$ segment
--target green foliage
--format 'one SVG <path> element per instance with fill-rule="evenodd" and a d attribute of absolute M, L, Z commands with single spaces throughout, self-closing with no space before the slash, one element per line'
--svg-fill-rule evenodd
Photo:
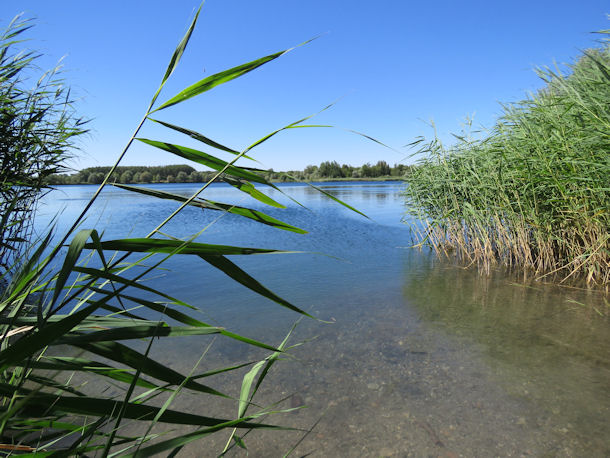
<path fill-rule="evenodd" d="M 329 178 L 336 177 L 340 178 L 343 177 L 342 169 L 340 165 L 335 161 L 330 162 L 326 161 L 322 162 L 318 168 L 318 174 L 320 177 Z"/>
<path fill-rule="evenodd" d="M 120 178 L 120 182 L 123 183 L 131 183 L 133 178 L 133 173 L 130 171 L 128 170 L 121 173 Z"/>
<path fill-rule="evenodd" d="M 22 243 L 29 238 L 33 213 L 39 198 L 46 188 L 45 178 L 63 170 L 63 163 L 70 155 L 76 137 L 84 133 L 83 121 L 75 116 L 69 89 L 64 85 L 59 67 L 40 75 L 36 66 L 37 54 L 16 49 L 22 42 L 19 37 L 32 26 L 30 22 L 16 17 L 0 35 L 0 216 L 0 273 L 4 272 L 16 260 L 28 244 Z"/>
<path fill-rule="evenodd" d="M 177 165 L 153 166 L 117 166 L 111 177 L 111 182 L 128 184 L 133 182 L 138 183 L 167 182 L 167 176 L 179 177 L 184 180 L 179 182 L 205 182 L 214 176 L 214 172 L 197 172 L 192 166 L 181 164 Z M 91 178 L 92 174 L 97 177 L 101 176 L 104 177 L 113 168 L 110 166 L 102 166 L 85 168 L 74 174 L 54 174 L 47 177 L 46 182 L 49 185 L 86 184 L 94 183 L 98 184 L 102 181 Z"/>
<path fill-rule="evenodd" d="M 153 180 L 153 175 L 151 172 L 147 171 L 140 173 L 140 178 L 139 182 L 146 183 L 151 183 Z"/>
<path fill-rule="evenodd" d="M 494 262 L 533 270 L 538 276 L 555 275 L 561 280 L 584 278 L 588 284 L 608 285 L 610 280 L 610 136 L 610 47 L 606 39 L 600 48 L 586 51 L 570 69 L 568 76 L 548 68 L 537 71 L 546 84 L 544 89 L 522 101 L 504 106 L 504 113 L 487 137 L 478 141 L 462 134 L 454 146 L 446 148 L 436 139 L 421 149 L 428 154 L 411 172 L 406 193 L 409 211 L 416 216 L 425 219 L 428 225 L 420 240 L 431 244 L 440 252 L 454 251 L 469 263 L 477 263 L 487 271 Z"/>
<path fill-rule="evenodd" d="M 411 167 L 403 164 L 397 164 L 392 168 L 384 161 L 379 161 L 373 166 L 366 164 L 361 167 L 356 167 L 345 164 L 340 165 L 335 161 L 326 161 L 317 166 L 309 165 L 302 171 L 276 172 L 272 169 L 261 171 L 267 181 L 291 181 L 295 180 L 304 181 L 321 179 L 378 178 L 404 178 L 408 173 Z M 167 165 L 165 166 L 118 166 L 112 176 L 111 182 L 126 184 L 132 183 L 201 182 L 209 181 L 216 173 L 212 171 L 196 171 L 193 167 L 186 165 Z M 47 183 L 51 185 L 82 184 L 100 183 L 102 181 L 92 181 L 91 174 L 107 174 L 111 166 L 86 168 L 72 175 L 62 174 L 55 174 L 47 177 Z M 192 131 L 183 129 L 187 135 L 192 136 Z M 225 151 L 226 147 L 218 144 L 218 149 Z M 177 126 L 170 125 L 172 129 L 176 130 Z M 206 143 L 213 141 L 206 138 Z M 126 171 L 131 174 L 123 176 Z M 163 125 L 169 124 L 155 121 Z M 128 177 L 130 181 L 125 181 Z"/>
<path fill-rule="evenodd" d="M 271 179 L 280 180 L 284 173 L 301 181 L 325 179 L 365 179 L 370 178 L 379 179 L 388 178 L 399 179 L 407 176 L 411 167 L 404 164 L 396 164 L 392 168 L 385 161 L 381 160 L 374 165 L 367 163 L 359 167 L 344 164 L 340 165 L 335 161 L 324 161 L 319 166 L 309 165 L 302 171 L 274 172 L 272 171 L 267 174 Z"/>

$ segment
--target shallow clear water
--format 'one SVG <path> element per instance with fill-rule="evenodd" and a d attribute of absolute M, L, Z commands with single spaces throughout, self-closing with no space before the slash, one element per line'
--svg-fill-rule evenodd
<path fill-rule="evenodd" d="M 287 210 L 267 209 L 227 185 L 214 185 L 207 190 L 206 198 L 262 209 L 280 219 L 309 231 L 306 236 L 280 231 L 237 217 L 189 208 L 165 230 L 175 236 L 189 236 L 211 223 L 199 241 L 303 251 L 291 254 L 233 257 L 234 261 L 279 295 L 331 324 L 302 320 L 291 342 L 306 342 L 290 352 L 294 357 L 275 365 L 259 394 L 259 404 L 268 405 L 292 395 L 280 408 L 305 404 L 308 408 L 271 418 L 277 423 L 312 430 L 298 445 L 295 455 L 326 456 L 610 456 L 610 307 L 602 294 L 519 280 L 498 271 L 488 278 L 411 248 L 409 228 L 400 221 L 403 212 L 400 183 L 352 183 L 326 183 L 321 186 L 370 216 L 369 221 L 301 184 L 280 185 L 282 190 L 309 208 L 305 210 L 273 189 L 268 194 L 287 205 Z M 155 287 L 199 307 L 208 322 L 278 345 L 297 316 L 235 284 L 196 258 L 178 257 L 171 260 L 164 271 L 150 279 Z M 111 188 L 101 196 L 84 227 L 106 227 L 104 238 L 144 235 L 175 208 L 175 204 Z M 69 224 L 93 193 L 94 186 L 62 187 L 45 198 L 36 222 L 41 232 L 56 212 L 63 208 L 59 229 Z M 203 339 L 177 339 L 154 350 L 169 365 L 188 373 L 211 340 Z M 303 437 L 303 432 L 254 432 L 244 437 L 251 456 L 281 456 Z M 197 371 L 203 371 L 262 356 L 258 352 L 230 341 L 216 340 Z M 203 414 L 233 415 L 237 409 L 235 401 L 215 404 L 185 394 L 172 408 Z M 223 448 L 227 433 L 183 449 L 184 456 L 212 456 Z M 241 374 L 218 379 L 216 387 L 237 397 Z M 155 185 L 167 191 L 188 194 L 195 184 Z"/>

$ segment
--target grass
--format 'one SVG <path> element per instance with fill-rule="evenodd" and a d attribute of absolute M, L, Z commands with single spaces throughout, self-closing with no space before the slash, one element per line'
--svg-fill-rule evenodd
<path fill-rule="evenodd" d="M 608 288 L 610 277 L 610 50 L 606 30 L 598 48 L 585 51 L 565 73 L 547 68 L 537 71 L 547 86 L 522 101 L 503 106 L 503 113 L 492 130 L 482 138 L 472 138 L 467 134 L 458 136 L 455 145 L 446 148 L 436 137 L 418 150 L 425 155 L 411 171 L 406 192 L 408 212 L 425 222 L 418 232 L 418 243 L 430 245 L 437 253 L 454 256 L 487 272 L 497 263 L 561 282 L 583 282 L 588 285 Z"/>

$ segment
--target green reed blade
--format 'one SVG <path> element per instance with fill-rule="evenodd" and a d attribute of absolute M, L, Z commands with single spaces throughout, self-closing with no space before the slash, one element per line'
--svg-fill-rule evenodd
<path fill-rule="evenodd" d="M 30 401 L 26 410 L 31 413 L 32 417 L 52 413 L 64 413 L 84 415 L 107 416 L 112 416 L 119 411 L 123 403 L 103 398 L 91 397 L 57 396 L 52 394 L 33 391 L 22 387 L 18 393 L 28 396 Z M 229 420 L 192 414 L 171 410 L 165 410 L 158 420 L 163 423 L 213 427 L 231 423 Z M 143 404 L 127 403 L 124 414 L 125 419 L 145 420 L 154 418 L 160 408 Z M 0 393 L 6 396 L 16 391 L 15 387 L 0 382 Z M 257 423 L 241 422 L 238 427 L 245 428 L 263 428 L 269 426 Z"/>
<path fill-rule="evenodd" d="M 294 232 L 300 234 L 304 234 L 308 233 L 307 231 L 278 220 L 262 212 L 244 207 L 212 201 L 206 199 L 205 202 L 214 206 L 221 210 L 248 218 L 263 224 L 271 226 L 275 228 Z"/>
<path fill-rule="evenodd" d="M 189 99 L 204 92 L 208 91 L 221 84 L 225 83 L 241 76 L 273 60 L 290 51 L 293 48 L 281 51 L 232 68 L 215 74 L 203 79 L 196 83 L 188 87 L 158 107 L 153 112 L 161 110 Z"/>
<path fill-rule="evenodd" d="M 113 327 L 117 325 L 126 326 L 138 326 L 150 323 L 150 320 L 141 319 L 135 320 L 126 320 L 121 317 L 103 316 L 91 315 L 79 323 L 74 329 L 83 329 L 87 328 L 98 329 L 105 327 Z M 21 316 L 14 319 L 14 324 L 19 326 L 36 325 L 37 323 L 37 318 L 33 316 Z M 64 319 L 65 315 L 57 315 L 57 314 L 46 319 L 46 323 L 55 323 Z M 11 321 L 6 318 L 0 318 L 0 323 L 7 323 Z"/>
<path fill-rule="evenodd" d="M 288 224 L 274 218 L 260 211 L 240 206 L 212 201 L 205 199 L 196 199 L 188 201 L 188 205 L 194 206 L 199 208 L 220 211 L 224 211 L 251 219 L 257 222 L 280 229 L 302 234 L 308 233 L 307 231 Z M 169 199 L 184 202 L 190 200 L 184 196 L 154 189 L 119 184 L 115 184 L 114 186 L 131 191 L 164 199 Z"/>
<path fill-rule="evenodd" d="M 167 80 L 172 74 L 177 66 L 184 52 L 193 32 L 201 10 L 203 6 L 204 2 L 202 2 L 199 7 L 187 31 L 175 50 L 171 58 L 161 83 L 154 95 L 150 104 L 151 108 L 153 106 L 159 95 Z"/>
<path fill-rule="evenodd" d="M 152 310 L 159 312 L 176 321 L 190 326 L 209 327 L 210 325 L 200 321 L 190 316 L 171 308 L 167 304 L 163 304 L 150 301 L 138 297 L 127 295 L 120 295 L 120 297 L 143 306 Z M 189 308 L 195 309 L 195 307 L 189 306 Z"/>
<path fill-rule="evenodd" d="M 251 365 L 255 363 L 253 362 L 246 362 L 248 363 L 243 363 L 238 365 L 219 369 L 206 372 L 206 373 L 195 375 L 191 379 L 196 379 L 208 377 L 223 373 L 232 371 L 240 369 Z"/>
<path fill-rule="evenodd" d="M 151 118 L 149 116 L 149 120 L 189 136 L 192 138 L 210 146 L 217 149 L 237 155 L 239 156 L 240 152 L 220 144 L 197 132 L 192 130 L 188 129 L 169 123 Z M 243 155 L 243 157 L 251 160 L 255 160 L 247 155 Z"/>
<path fill-rule="evenodd" d="M 248 194 L 255 199 L 261 202 L 274 207 L 279 208 L 286 208 L 285 206 L 275 201 L 265 194 L 256 189 L 252 184 L 246 181 L 229 177 L 230 176 L 223 176 L 223 181 Z"/>
<path fill-rule="evenodd" d="M 38 373 L 30 373 L 28 380 L 40 386 L 43 386 L 48 389 L 52 389 L 59 394 L 59 393 L 63 394 L 68 393 L 73 394 L 79 396 L 85 396 L 84 392 L 64 383 L 65 382 L 60 382 L 52 378 L 43 376 Z"/>
<path fill-rule="evenodd" d="M 15 365 L 18 366 L 27 366 L 34 369 L 41 369 L 57 371 L 71 371 L 88 372 L 110 378 L 123 383 L 132 383 L 133 377 L 126 369 L 120 369 L 95 361 L 82 358 L 58 357 L 45 357 L 37 361 L 25 362 Z M 136 382 L 138 386 L 146 388 L 159 388 L 158 386 L 148 381 L 139 378 Z"/>
<path fill-rule="evenodd" d="M 48 324 L 42 328 L 27 334 L 10 346 L 0 352 L 0 369 L 4 370 L 9 366 L 17 362 L 31 357 L 48 345 L 65 335 L 92 313 L 99 307 L 99 303 L 94 303 L 68 316 L 63 317 L 60 321 Z"/>
<path fill-rule="evenodd" d="M 54 294 L 49 308 L 52 309 L 59 295 L 81 254 L 87 241 L 95 230 L 80 230 L 75 236 L 69 246 L 68 253 L 67 253 L 63 264 L 56 281 Z"/>
<path fill-rule="evenodd" d="M 312 316 L 277 295 L 268 289 L 231 261 L 223 256 L 200 255 L 201 258 L 226 274 L 232 279 L 240 283 L 255 292 L 289 309 L 306 316 L 313 318 Z"/>
<path fill-rule="evenodd" d="M 280 356 L 298 323 L 298 320 L 291 328 L 278 347 L 278 351 L 273 353 L 258 363 L 243 377 L 239 400 L 238 417 L 240 418 L 245 414 L 247 407 L 251 404 L 254 397 L 270 369 Z M 259 377 L 253 390 L 252 389 L 252 384 L 259 372 L 261 372 Z"/>
<path fill-rule="evenodd" d="M 106 358 L 109 360 L 134 368 L 149 376 L 173 385 L 179 385 L 184 382 L 185 378 L 182 374 L 168 367 L 137 351 L 117 342 L 105 341 L 106 342 L 76 343 L 74 346 Z M 185 386 L 192 390 L 227 398 L 228 396 L 218 391 L 189 379 Z"/>
<path fill-rule="evenodd" d="M 118 275 L 112 274 L 104 270 L 88 267 L 75 266 L 72 271 L 76 272 L 86 274 L 93 278 L 100 278 L 110 280 L 110 281 L 146 291 L 165 298 L 172 302 L 186 307 L 193 308 L 193 307 L 176 298 L 166 294 L 158 290 L 147 286 L 138 281 L 135 281 Z M 115 292 L 105 291 L 106 294 L 113 295 L 117 295 Z M 106 249 L 114 250 L 114 248 L 108 248 L 104 247 L 104 241 L 100 244 Z M 86 248 L 90 248 L 91 245 L 86 245 Z"/>
<path fill-rule="evenodd" d="M 18 297 L 27 291 L 41 274 L 38 263 L 44 252 L 49 247 L 53 232 L 53 228 L 48 231 L 43 239 L 39 243 L 39 245 L 35 251 L 26 261 L 13 278 L 10 284 L 6 289 L 2 291 L 2 295 L 7 294 L 7 297 L 0 304 L 0 313 L 16 301 Z"/>
<path fill-rule="evenodd" d="M 262 177 L 243 168 L 233 165 L 228 165 L 227 162 L 198 150 L 178 145 L 141 138 L 137 138 L 137 140 L 163 150 L 200 164 L 204 165 L 218 171 L 223 171 L 223 173 L 263 184 L 272 185 Z"/>
<path fill-rule="evenodd" d="M 97 342 L 120 341 L 136 339 L 142 339 L 148 337 L 171 337 L 195 335 L 200 335 L 219 334 L 222 329 L 215 327 L 209 327 L 169 326 L 165 324 L 161 325 L 155 323 L 144 325 L 130 325 L 119 328 L 117 327 L 111 329 L 79 334 L 71 333 L 57 340 L 57 344 L 76 345 L 83 343 Z"/>
<path fill-rule="evenodd" d="M 243 378 L 240 392 L 238 410 L 238 418 L 242 418 L 246 410 L 250 403 L 250 393 L 251 387 L 257 374 L 263 367 L 265 363 L 265 359 L 257 363 L 253 366 L 251 370 L 246 373 Z"/>
<path fill-rule="evenodd" d="M 142 448 L 136 453 L 130 454 L 126 454 L 125 457 L 146 457 L 158 455 L 171 450 L 182 447 L 187 444 L 200 439 L 208 435 L 223 429 L 234 428 L 247 428 L 282 430 L 294 430 L 294 428 L 289 428 L 261 423 L 254 423 L 250 420 L 256 420 L 263 415 L 250 415 L 244 418 L 224 422 L 208 428 L 202 429 L 181 435 L 177 437 Z"/>
<path fill-rule="evenodd" d="M 122 239 L 106 241 L 102 241 L 102 247 L 106 250 L 136 252 L 171 253 L 190 255 L 246 255 L 276 253 L 295 253 L 290 251 L 221 245 L 208 244 L 175 240 L 136 238 L 130 239 Z M 85 248 L 91 248 L 87 244 Z"/>
<path fill-rule="evenodd" d="M 319 192 L 325 195 L 330 198 L 330 199 L 351 210 L 352 211 L 357 213 L 363 216 L 368 219 L 370 219 L 368 216 L 360 211 L 339 199 L 330 193 L 316 186 L 311 183 L 307 182 L 306 184 L 311 187 L 315 189 Z"/>

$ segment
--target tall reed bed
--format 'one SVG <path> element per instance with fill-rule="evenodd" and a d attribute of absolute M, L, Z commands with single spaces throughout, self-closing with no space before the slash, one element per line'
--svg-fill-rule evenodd
<path fill-rule="evenodd" d="M 408 212 L 426 223 L 417 233 L 418 243 L 431 245 L 437 253 L 455 256 L 486 271 L 498 263 L 532 272 L 539 277 L 549 277 L 560 281 L 583 279 L 588 285 L 609 286 L 610 275 L 610 48 L 606 30 L 600 47 L 586 51 L 570 66 L 567 73 L 547 68 L 537 71 L 547 86 L 522 101 L 503 106 L 503 114 L 485 138 L 473 139 L 469 135 L 457 136 L 457 144 L 446 148 L 436 137 L 417 151 L 426 154 L 411 171 L 406 192 Z"/>
<path fill-rule="evenodd" d="M 34 52 L 17 49 L 23 42 L 21 35 L 32 26 L 31 21 L 22 19 L 18 15 L 0 35 L 0 275 L 4 274 L 14 263 L 18 263 L 28 244 L 32 228 L 32 217 L 38 200 L 48 189 L 46 177 L 66 170 L 62 165 L 76 145 L 75 139 L 86 132 L 84 119 L 76 117 L 69 88 L 63 82 L 60 65 L 40 75 L 36 63 L 41 56 Z"/>

